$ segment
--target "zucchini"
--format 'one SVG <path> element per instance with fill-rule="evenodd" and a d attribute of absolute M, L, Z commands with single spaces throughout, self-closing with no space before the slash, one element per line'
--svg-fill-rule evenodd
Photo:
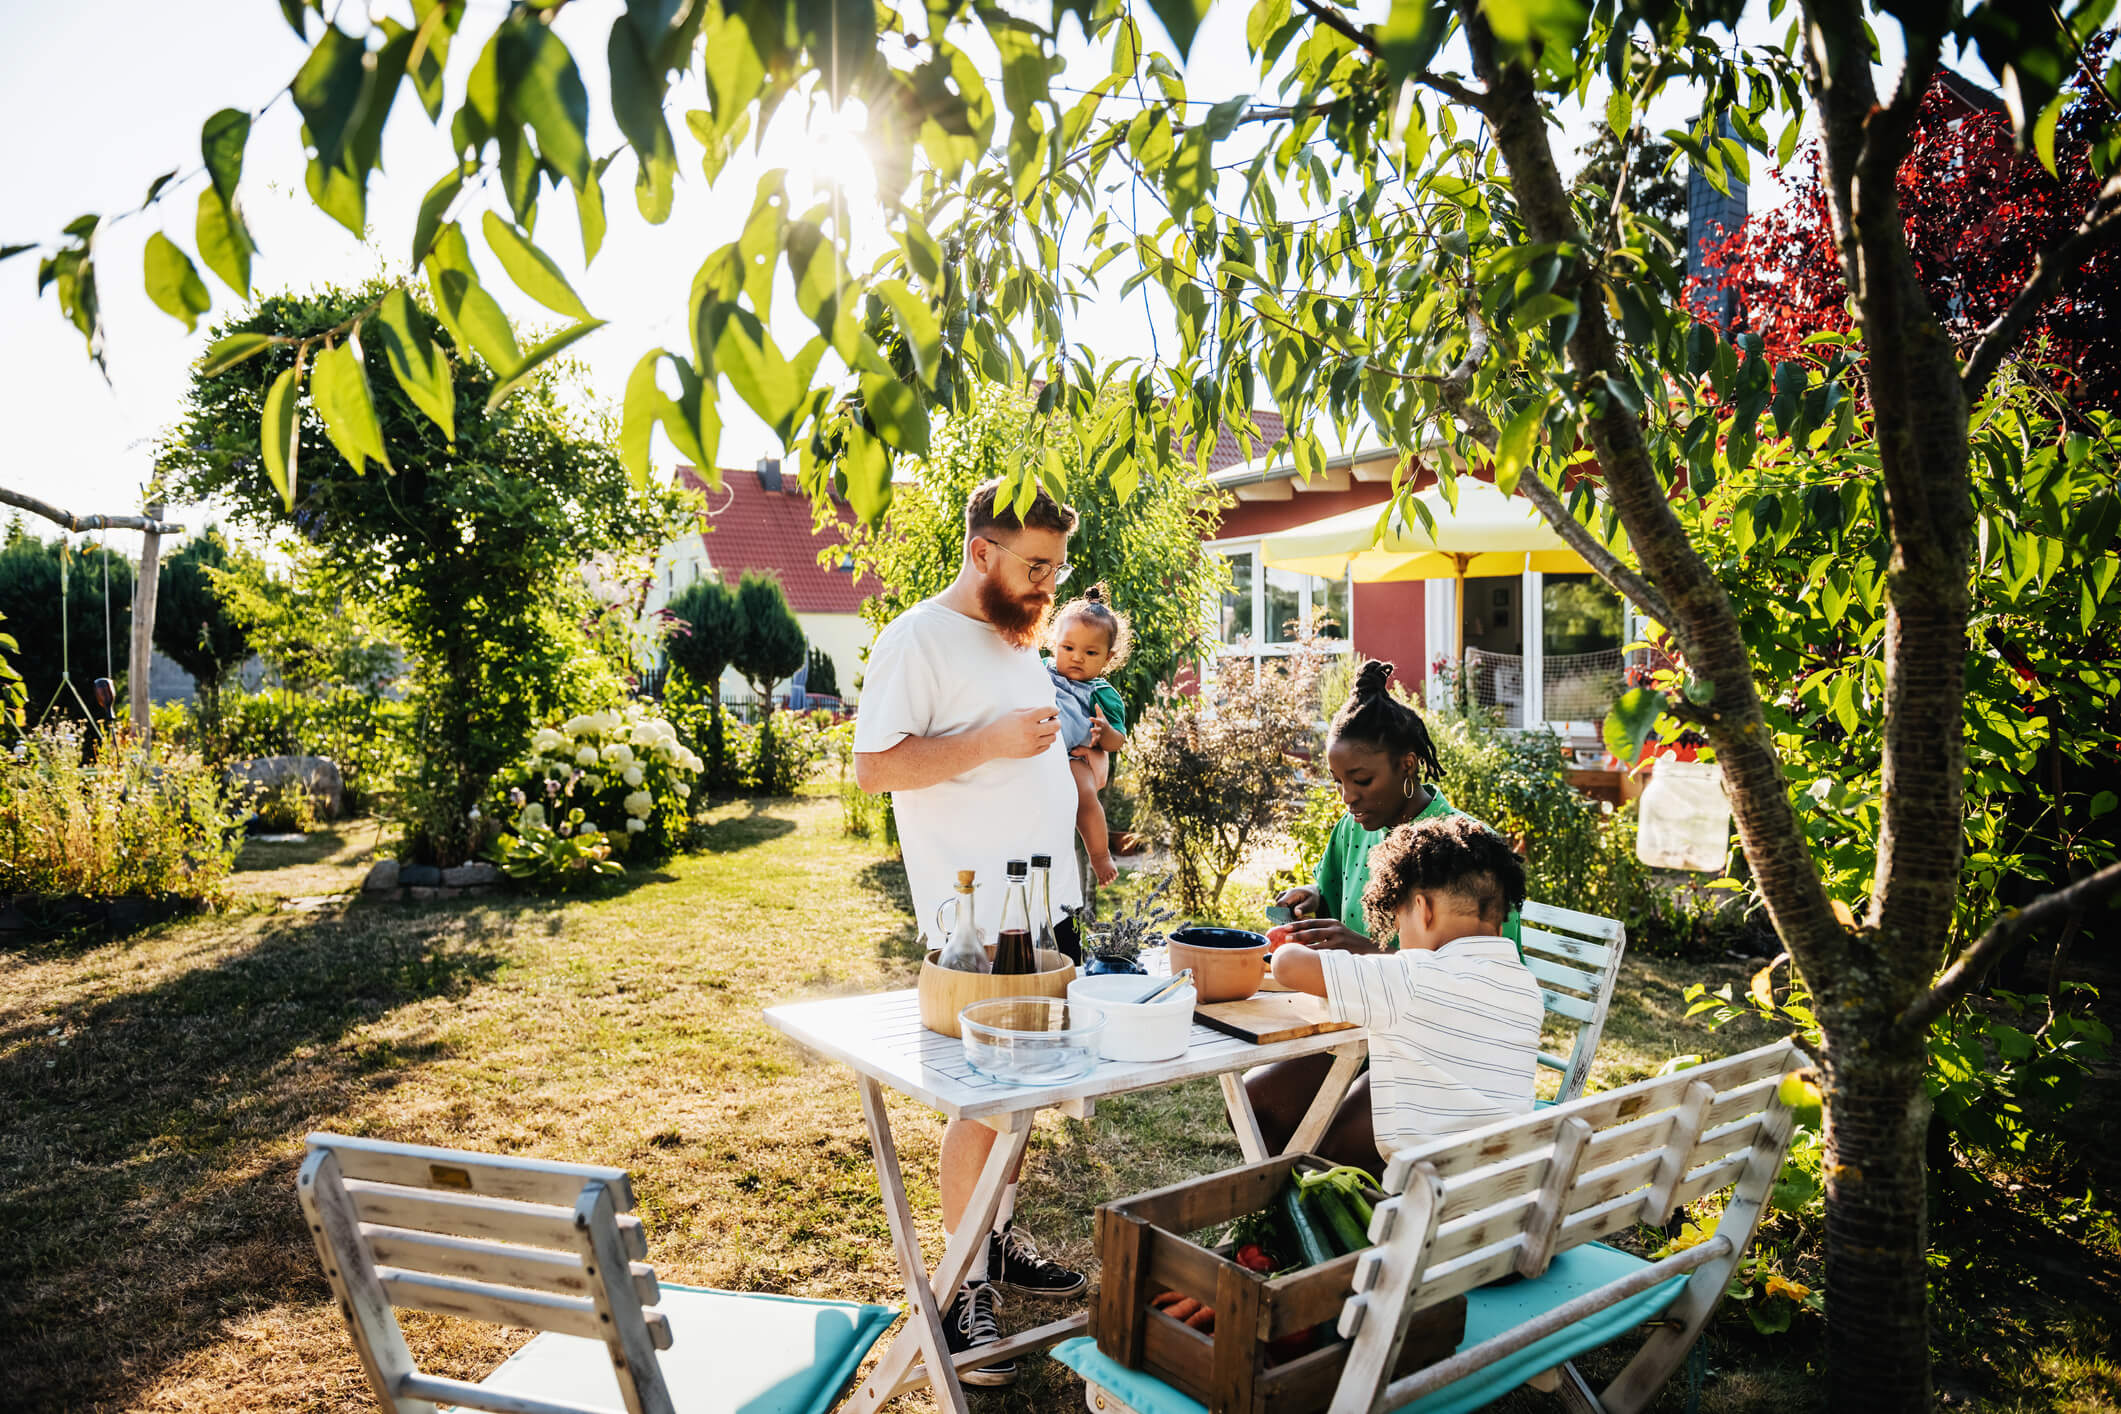
<path fill-rule="evenodd" d="M 1297 1185 L 1293 1182 L 1283 1187 L 1277 1199 L 1281 1214 L 1294 1235 L 1305 1267 L 1320 1265 L 1332 1259 L 1334 1253 L 1306 1210 Z"/>
<path fill-rule="evenodd" d="M 1361 1250 L 1369 1245 L 1366 1233 L 1355 1221 L 1337 1187 L 1332 1184 L 1322 1184 L 1312 1189 L 1307 1196 L 1323 1220 L 1323 1225 L 1330 1234 L 1342 1255 Z"/>

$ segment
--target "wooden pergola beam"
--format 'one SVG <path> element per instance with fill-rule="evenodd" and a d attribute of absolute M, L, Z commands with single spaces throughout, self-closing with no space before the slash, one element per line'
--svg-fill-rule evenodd
<path fill-rule="evenodd" d="M 140 531 L 158 535 L 180 533 L 185 529 L 183 525 L 145 516 L 76 516 L 33 497 L 0 486 L 0 503 L 16 507 L 52 521 L 75 533 L 103 529 L 116 529 Z"/>

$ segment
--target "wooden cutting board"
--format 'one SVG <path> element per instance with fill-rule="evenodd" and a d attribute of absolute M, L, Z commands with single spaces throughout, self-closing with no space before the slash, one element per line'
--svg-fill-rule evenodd
<path fill-rule="evenodd" d="M 1330 1022 L 1324 999 L 1301 993 L 1260 994 L 1246 1000 L 1196 1006 L 1195 1020 L 1216 1030 L 1259 1044 L 1302 1038 L 1324 1032 L 1352 1029 L 1351 1024 Z"/>

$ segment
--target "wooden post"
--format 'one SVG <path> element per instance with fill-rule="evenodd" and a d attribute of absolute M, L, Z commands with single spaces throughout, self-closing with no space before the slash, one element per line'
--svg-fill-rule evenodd
<path fill-rule="evenodd" d="M 145 506 L 146 518 L 157 526 L 144 531 L 142 551 L 133 599 L 131 629 L 129 673 L 130 709 L 134 733 L 144 746 L 150 742 L 150 680 L 158 581 L 160 532 L 159 525 L 166 505 L 158 500 Z"/>

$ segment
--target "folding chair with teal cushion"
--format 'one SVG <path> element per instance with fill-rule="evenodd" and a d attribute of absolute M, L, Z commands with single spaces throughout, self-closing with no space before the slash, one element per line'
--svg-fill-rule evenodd
<path fill-rule="evenodd" d="M 1576 1409 L 1632 1414 L 1654 1400 L 1704 1328 L 1753 1235 L 1790 1139 L 1793 1119 L 1780 1082 L 1810 1062 L 1788 1041 L 1552 1108 L 1398 1154 L 1388 1167 L 1385 1186 L 1396 1196 L 1381 1203 L 1339 1324 L 1351 1344 L 1330 1414 L 1463 1414 L 1525 1384 L 1558 1389 Z M 1202 1405 L 1148 1374 L 1121 1366 L 1085 1338 L 1055 1346 L 1052 1354 L 1085 1378 L 1089 1406 L 1102 1414 L 1208 1414 Z M 1732 1188 L 1715 1229 L 1703 1241 L 1653 1262 L 1596 1240 L 1641 1224 L 1661 1226 L 1678 1206 Z M 1463 1293 L 1467 1298 L 1466 1334 L 1455 1355 L 1399 1378 L 1390 1378 L 1411 1316 Z M 1569 1361 L 1646 1324 L 1654 1330 L 1632 1360 L 1604 1390 L 1594 1394 Z"/>
<path fill-rule="evenodd" d="M 646 1243 L 625 1171 L 312 1133 L 297 1185 L 305 1219 L 369 1380 L 386 1414 L 431 1414 L 437 1405 L 521 1414 L 820 1414 L 834 1403 L 896 1311 L 876 1305 L 729 1292 L 661 1283 L 645 1263 Z M 423 1374 L 416 1366 L 394 1314 L 399 1306 L 542 1332 L 477 1384 Z"/>

